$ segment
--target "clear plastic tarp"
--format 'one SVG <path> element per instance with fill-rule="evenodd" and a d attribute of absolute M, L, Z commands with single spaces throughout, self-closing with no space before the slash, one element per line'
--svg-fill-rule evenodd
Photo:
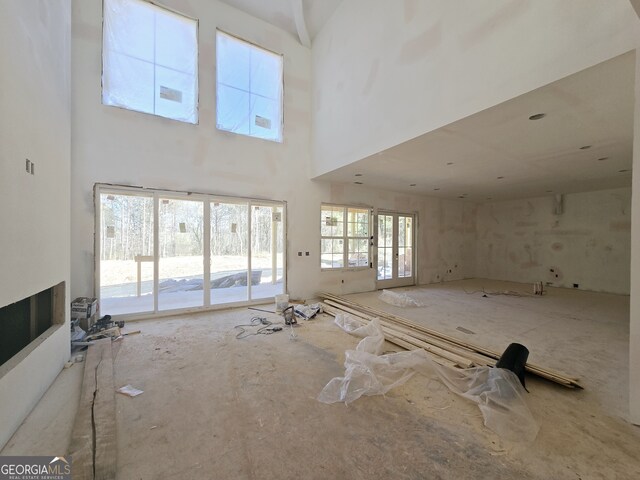
<path fill-rule="evenodd" d="M 400 293 L 385 289 L 379 296 L 380 300 L 384 302 L 395 306 L 402 307 L 421 307 L 426 305 L 418 299 L 413 297 L 406 293 Z"/>
<path fill-rule="evenodd" d="M 142 0 L 104 0 L 102 100 L 104 104 L 156 115 L 194 124 L 198 122 L 197 100 L 198 96 L 198 66 L 197 21 Z"/>
<path fill-rule="evenodd" d="M 383 395 L 393 388 L 403 384 L 416 373 L 432 378 L 437 376 L 451 391 L 477 404 L 484 418 L 484 424 L 505 440 L 513 442 L 532 442 L 536 438 L 539 428 L 526 403 L 525 392 L 516 375 L 509 370 L 499 368 L 481 367 L 466 369 L 457 369 L 438 364 L 423 350 L 406 351 L 381 355 L 384 345 L 384 335 L 377 319 L 363 326 L 354 318 L 346 314 L 338 314 L 335 319 L 335 323 L 346 332 L 362 338 L 355 350 L 346 350 L 345 373 L 343 377 L 333 378 L 319 394 L 318 400 L 324 403 L 343 402 L 347 404 L 356 400 L 362 396 Z"/>

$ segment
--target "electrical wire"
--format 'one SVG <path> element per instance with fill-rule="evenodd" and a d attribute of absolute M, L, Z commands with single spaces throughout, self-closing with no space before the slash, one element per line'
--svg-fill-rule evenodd
<path fill-rule="evenodd" d="M 242 339 L 250 336 L 262 334 L 265 335 L 269 335 L 282 330 L 282 322 L 272 322 L 263 317 L 255 316 L 251 318 L 250 324 L 235 325 L 234 329 L 240 329 L 236 336 L 236 339 Z M 254 332 L 247 332 L 246 328 L 250 328 L 252 327 L 260 327 Z"/>

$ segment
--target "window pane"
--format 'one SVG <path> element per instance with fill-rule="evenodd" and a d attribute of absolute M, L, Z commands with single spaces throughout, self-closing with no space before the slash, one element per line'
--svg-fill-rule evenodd
<path fill-rule="evenodd" d="M 344 207 L 339 207 L 323 206 L 321 212 L 321 236 L 344 236 Z"/>
<path fill-rule="evenodd" d="M 194 77 L 197 71 L 197 57 L 196 53 L 193 49 L 197 42 L 197 31 L 195 22 L 191 19 L 177 15 L 158 13 L 156 16 L 156 30 L 159 34 L 156 35 L 155 53 L 155 64 L 181 72 Z"/>
<path fill-rule="evenodd" d="M 348 236 L 353 237 L 369 237 L 369 211 L 365 209 L 348 209 Z"/>
<path fill-rule="evenodd" d="M 215 202 L 211 204 L 211 236 L 210 240 L 211 250 L 211 304 L 230 303 L 240 301 L 246 301 L 248 297 L 247 281 L 248 277 L 248 243 L 249 239 L 248 224 L 248 217 L 249 207 L 248 203 L 240 204 L 219 203 Z"/>
<path fill-rule="evenodd" d="M 102 193 L 100 197 L 100 293 L 101 311 L 112 315 L 150 312 L 154 310 L 153 291 L 153 197 L 107 194 Z"/>
<path fill-rule="evenodd" d="M 197 22 L 148 2 L 139 0 L 104 0 L 103 48 L 103 85 L 102 100 L 104 104 L 157 115 L 191 123 L 197 123 Z"/>
<path fill-rule="evenodd" d="M 281 130 L 280 119 L 282 118 L 281 111 L 281 104 L 278 100 L 273 100 L 252 94 L 250 97 L 251 106 L 250 117 L 250 132 L 252 136 L 269 140 L 281 141 Z"/>
<path fill-rule="evenodd" d="M 155 113 L 161 116 L 192 123 L 196 122 L 195 100 L 193 96 L 195 91 L 194 84 L 194 77 L 177 71 L 158 66 L 156 67 L 155 94 Z"/>
<path fill-rule="evenodd" d="M 280 102 L 282 86 L 282 56 L 269 52 L 255 48 L 253 48 L 251 53 L 251 93 L 258 95 Z"/>
<path fill-rule="evenodd" d="M 218 30 L 216 38 L 217 114 L 216 128 L 273 141 L 282 142 L 283 68 L 282 56 L 278 55 L 222 32 Z"/>
<path fill-rule="evenodd" d="M 159 310 L 170 310 L 182 308 L 202 306 L 204 302 L 203 289 L 203 275 L 204 271 L 203 256 L 203 203 L 199 201 L 190 201 L 161 198 L 159 204 L 159 269 L 158 306 Z"/>
<path fill-rule="evenodd" d="M 119 53 L 149 62 L 153 62 L 154 56 L 154 33 L 155 9 L 143 2 L 132 0 L 105 0 L 104 7 L 104 51 L 111 51 Z"/>
<path fill-rule="evenodd" d="M 125 55 L 110 52 L 105 54 L 104 61 L 103 94 L 103 104 L 121 107 L 146 113 L 154 113 L 154 65 Z"/>
<path fill-rule="evenodd" d="M 284 260 L 283 249 L 283 208 L 266 205 L 253 205 L 251 211 L 251 286 L 251 299 L 255 299 L 272 297 L 284 292 L 283 275 Z"/>
<path fill-rule="evenodd" d="M 246 135 L 250 135 L 250 94 L 246 92 L 219 84 L 217 94 L 217 128 L 223 130 Z"/>
<path fill-rule="evenodd" d="M 248 43 L 240 41 L 218 30 L 216 42 L 216 69 L 218 88 L 221 84 L 233 87 L 242 90 L 246 92 L 250 92 L 251 69 L 251 47 Z"/>

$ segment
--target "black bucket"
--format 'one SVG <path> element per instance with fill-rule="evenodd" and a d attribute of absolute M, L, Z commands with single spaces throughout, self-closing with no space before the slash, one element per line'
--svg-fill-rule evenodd
<path fill-rule="evenodd" d="M 507 369 L 515 373 L 519 379 L 523 387 L 526 389 L 525 382 L 525 367 L 529 354 L 529 350 L 523 345 L 516 343 L 512 343 L 506 349 L 496 364 L 496 368 L 502 368 Z"/>

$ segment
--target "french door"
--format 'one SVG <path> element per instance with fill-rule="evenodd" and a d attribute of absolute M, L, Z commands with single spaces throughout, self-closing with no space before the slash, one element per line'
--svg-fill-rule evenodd
<path fill-rule="evenodd" d="M 96 190 L 96 287 L 102 314 L 127 315 L 198 309 L 216 305 L 241 304 L 274 296 L 285 292 L 285 203 L 247 199 L 97 185 Z"/>
<path fill-rule="evenodd" d="M 414 253 L 415 231 L 415 216 L 411 214 L 379 211 L 376 218 L 377 230 L 377 289 L 415 285 L 415 257 Z"/>

